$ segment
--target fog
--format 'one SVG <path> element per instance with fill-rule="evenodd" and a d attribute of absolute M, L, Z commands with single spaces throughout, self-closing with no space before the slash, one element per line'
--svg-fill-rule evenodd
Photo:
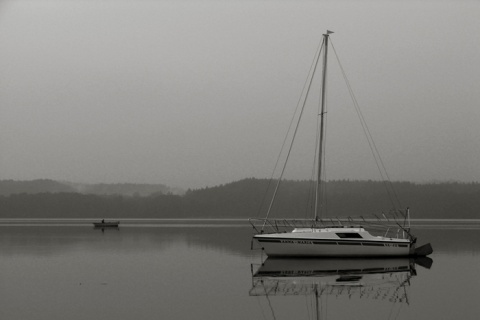
<path fill-rule="evenodd" d="M 211 1 L 207 0 L 187 1 L 30 1 L 0 1 L 0 179 L 25 180 L 43 178 L 93 183 L 106 182 L 162 183 L 174 187 L 195 188 L 226 183 L 248 177 L 269 178 L 322 34 L 328 29 L 335 31 L 331 38 L 392 180 L 424 182 L 440 180 L 479 181 L 480 135 L 480 37 L 480 1 Z M 331 67 L 329 85 L 327 150 L 331 156 L 327 163 L 327 179 L 379 179 L 376 168 L 351 107 L 346 87 L 336 75 L 339 67 Z M 298 179 L 309 178 L 309 172 L 298 163 L 286 177 Z M 298 148 L 298 159 L 310 157 L 303 153 L 310 141 Z"/>

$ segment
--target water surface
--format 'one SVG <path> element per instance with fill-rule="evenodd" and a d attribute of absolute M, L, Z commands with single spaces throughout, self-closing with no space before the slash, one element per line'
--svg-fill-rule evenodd
<path fill-rule="evenodd" d="M 250 251 L 251 228 L 243 222 L 211 221 L 123 222 L 118 230 L 96 230 L 86 222 L 4 221 L 0 226 L 0 315 L 2 319 L 167 319 L 434 319 L 477 319 L 480 309 L 477 299 L 480 294 L 480 278 L 477 273 L 480 262 L 480 229 L 477 222 L 422 221 L 415 230 L 420 242 L 429 241 L 434 246 L 433 263 L 429 269 L 408 261 L 334 261 L 326 259 L 280 262 L 265 258 L 259 250 Z"/>

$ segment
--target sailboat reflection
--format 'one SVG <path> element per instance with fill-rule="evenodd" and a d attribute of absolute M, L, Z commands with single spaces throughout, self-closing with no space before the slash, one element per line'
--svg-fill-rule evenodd
<path fill-rule="evenodd" d="M 249 292 L 250 296 L 264 296 L 268 298 L 274 296 L 288 296 L 313 295 L 317 300 L 323 296 L 346 296 L 350 299 L 358 298 L 363 299 L 380 299 L 395 303 L 409 303 L 407 293 L 411 278 L 417 275 L 415 267 L 417 264 L 429 269 L 433 261 L 426 256 L 419 259 L 404 258 L 382 259 L 276 259 L 268 258 L 260 266 L 252 264 L 252 288 Z"/>

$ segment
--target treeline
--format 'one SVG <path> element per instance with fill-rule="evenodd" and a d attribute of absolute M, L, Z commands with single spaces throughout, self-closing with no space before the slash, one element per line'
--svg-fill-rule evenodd
<path fill-rule="evenodd" d="M 150 218 L 175 217 L 177 213 L 182 214 L 182 197 L 177 195 L 154 195 L 146 197 L 134 197 L 117 195 L 103 196 L 91 194 L 69 193 L 50 193 L 24 194 L 15 194 L 8 196 L 0 196 L 0 218 L 114 218 Z"/>
<path fill-rule="evenodd" d="M 460 183 L 454 182 L 419 184 L 407 182 L 392 182 L 393 192 L 390 187 L 388 193 L 384 182 L 376 181 L 360 181 L 339 180 L 327 182 L 324 187 L 326 195 L 326 201 L 323 212 L 328 217 L 350 217 L 379 215 L 394 208 L 401 209 L 410 208 L 414 218 L 448 218 L 452 219 L 461 218 L 480 218 L 480 183 Z M 276 186 L 275 182 L 270 184 L 268 180 L 254 179 L 247 179 L 216 187 L 199 190 L 188 191 L 186 195 L 190 202 L 197 204 L 204 214 L 209 213 L 213 216 L 263 217 L 270 205 L 270 200 Z M 277 192 L 277 199 L 272 205 L 271 213 L 272 217 L 291 217 L 306 218 L 311 217 L 314 204 L 314 187 L 312 181 L 282 181 Z"/>
<path fill-rule="evenodd" d="M 270 199 L 277 185 L 265 179 L 255 179 L 251 178 L 219 186 L 187 191 L 183 196 L 170 193 L 153 193 L 147 196 L 113 195 L 86 194 L 70 191 L 31 193 L 17 193 L 0 196 L 0 218 L 234 218 L 263 217 L 270 204 Z M 406 182 L 393 182 L 396 197 L 402 201 L 402 208 L 409 207 L 414 218 L 480 218 L 480 183 L 443 183 L 417 184 Z M 325 185 L 327 197 L 325 209 L 327 216 L 340 217 L 380 214 L 392 208 L 392 203 L 385 190 L 384 183 L 375 181 L 353 181 L 343 180 L 329 182 Z M 278 200 L 272 204 L 272 217 L 296 217 L 300 218 L 309 216 L 312 210 L 314 195 L 311 181 L 282 181 L 277 194 Z"/>

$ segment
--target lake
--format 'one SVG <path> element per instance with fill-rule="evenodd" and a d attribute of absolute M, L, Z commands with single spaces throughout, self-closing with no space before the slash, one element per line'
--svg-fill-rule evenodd
<path fill-rule="evenodd" d="M 87 221 L 5 220 L 0 222 L 0 319 L 190 319 L 437 319 L 477 319 L 480 312 L 480 277 L 478 273 L 480 262 L 480 224 L 478 220 L 436 221 L 424 220 L 416 222 L 415 234 L 421 243 L 431 242 L 435 251 L 430 261 L 415 261 L 408 259 L 353 259 L 296 259 L 268 259 L 258 250 L 250 250 L 252 230 L 247 222 L 223 220 L 208 221 L 194 220 L 122 221 L 119 229 L 95 230 Z"/>

